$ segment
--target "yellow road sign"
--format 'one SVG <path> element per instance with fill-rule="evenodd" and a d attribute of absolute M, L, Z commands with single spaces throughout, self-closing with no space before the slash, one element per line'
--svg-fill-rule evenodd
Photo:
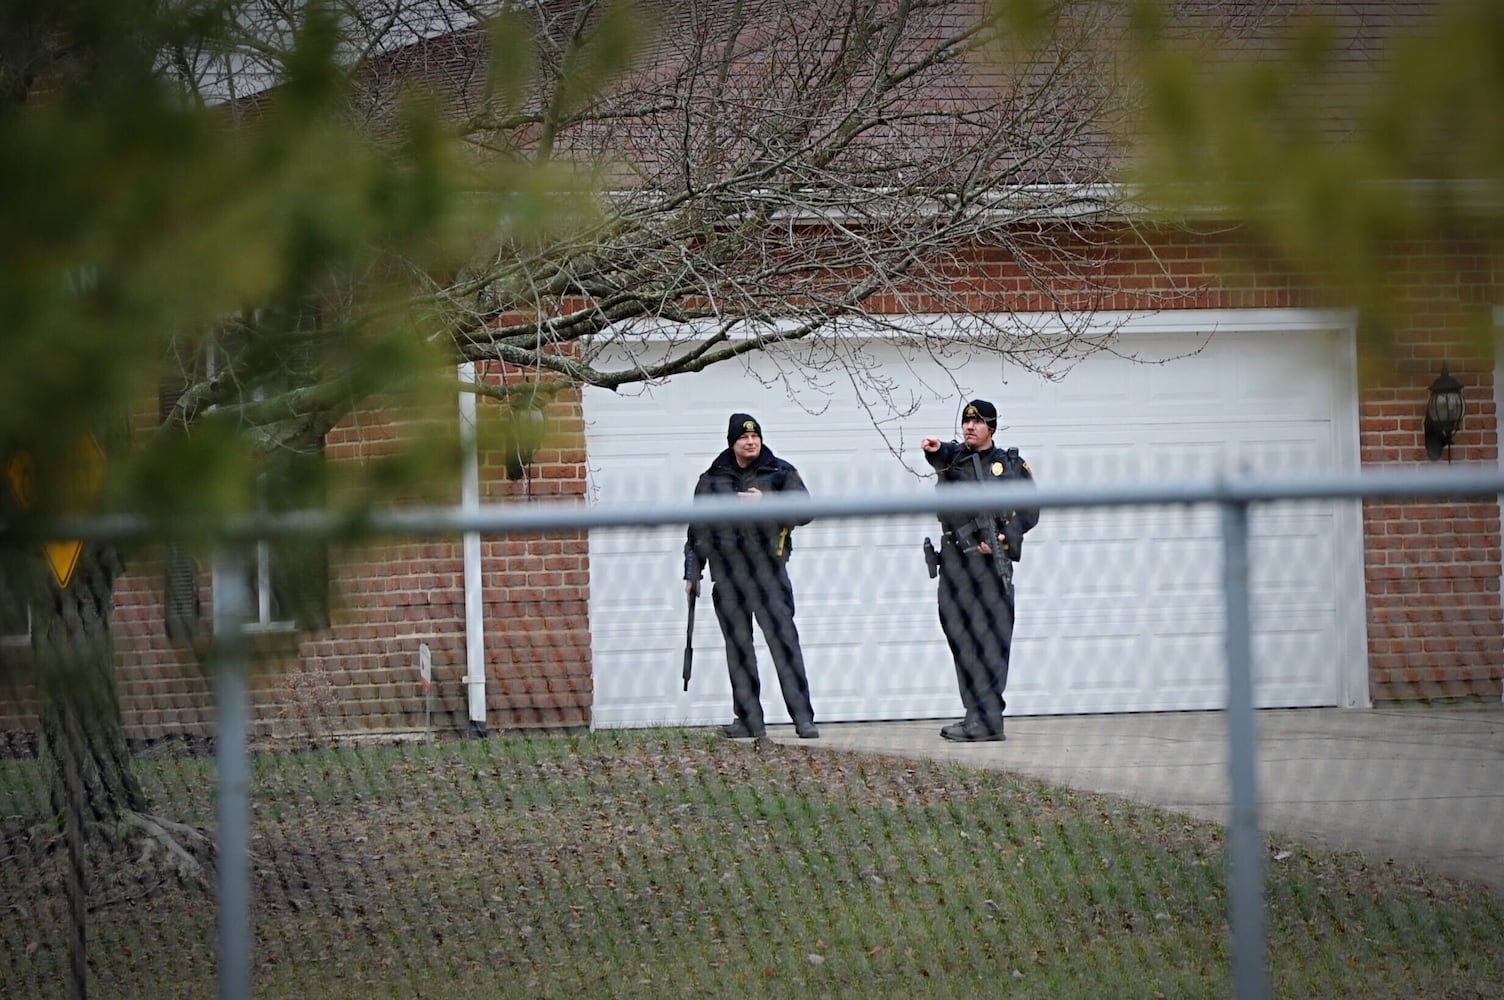
<path fill-rule="evenodd" d="M 102 484 L 105 468 L 105 455 L 93 435 L 86 435 L 77 441 L 70 455 L 70 475 L 75 478 L 69 491 L 69 513 L 78 513 L 95 499 Z M 19 506 L 25 511 L 36 505 L 35 459 L 29 450 L 18 450 L 6 461 L 5 478 Z M 79 540 L 49 541 L 43 544 L 43 556 L 59 589 L 67 587 L 76 569 L 84 544 Z"/>
<path fill-rule="evenodd" d="M 79 540 L 58 542 L 48 542 L 43 544 L 43 555 L 59 589 L 67 587 L 76 568 L 83 545 Z"/>

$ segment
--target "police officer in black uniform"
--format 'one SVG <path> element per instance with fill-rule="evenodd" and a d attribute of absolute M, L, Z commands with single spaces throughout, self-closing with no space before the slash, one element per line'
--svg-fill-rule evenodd
<path fill-rule="evenodd" d="M 1005 740 L 1003 717 L 1015 610 L 1012 563 L 1020 559 L 1024 534 L 1037 523 L 1038 509 L 1021 509 L 980 517 L 941 515 L 942 539 L 939 554 L 938 608 L 940 621 L 954 660 L 965 718 L 940 729 L 944 739 L 961 742 Z M 928 463 L 938 472 L 938 487 L 965 482 L 996 484 L 1020 480 L 1032 483 L 1032 472 L 1015 449 L 999 449 L 992 440 L 997 424 L 997 407 L 983 399 L 969 401 L 962 413 L 962 442 L 926 437 L 920 442 Z"/>
<path fill-rule="evenodd" d="M 770 649 L 787 709 L 800 738 L 818 738 L 798 632 L 794 620 L 794 596 L 786 565 L 792 546 L 792 529 L 807 520 L 790 523 L 751 523 L 691 526 L 684 546 L 686 595 L 698 595 L 702 568 L 709 563 L 713 585 L 713 605 L 725 641 L 735 720 L 719 730 L 729 738 L 759 738 L 766 736 L 752 631 L 754 616 Z M 735 413 L 730 416 L 727 434 L 728 448 L 718 455 L 696 483 L 695 496 L 734 495 L 753 503 L 767 493 L 808 491 L 795 466 L 777 456 L 763 443 L 760 423 L 748 413 Z"/>

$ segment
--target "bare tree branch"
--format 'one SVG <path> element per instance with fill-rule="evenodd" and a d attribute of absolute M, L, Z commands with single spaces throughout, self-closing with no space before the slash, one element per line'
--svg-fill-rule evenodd
<path fill-rule="evenodd" d="M 537 126 L 524 116 L 474 115 L 466 123 L 512 121 L 518 134 L 480 139 L 486 147 L 563 160 L 599 171 L 608 182 L 599 225 L 543 246 L 499 245 L 491 262 L 445 296 L 457 350 L 466 358 L 538 367 L 572 382 L 612 387 L 691 372 L 756 351 L 775 353 L 797 342 L 830 337 L 834 320 L 861 316 L 869 329 L 899 329 L 891 313 L 962 313 L 977 319 L 965 344 L 935 339 L 933 351 L 1000 352 L 1022 366 L 1054 369 L 1073 349 L 1020 337 L 1005 302 L 978 309 L 960 281 L 984 246 L 1028 274 L 1036 291 L 1073 314 L 1117 291 L 1097 266 L 1110 249 L 1100 225 L 1122 208 L 1115 194 L 1081 192 L 1113 172 L 1110 136 L 1126 113 L 1101 33 L 1107 17 L 1083 6 L 1047 58 L 1009 69 L 989 59 L 997 30 L 979 5 L 933 0 L 801 4 L 745 0 L 735 4 L 684 3 L 640 68 L 567 121 L 557 114 L 557 79 L 543 79 L 533 101 L 548 112 L 536 142 L 523 133 Z M 578 5 L 566 27 L 540 7 L 539 29 L 562 54 L 579 45 L 593 8 Z M 1102 337 L 1081 335 L 1074 354 L 1100 348 Z M 629 364 L 599 367 L 595 360 L 624 356 Z"/>

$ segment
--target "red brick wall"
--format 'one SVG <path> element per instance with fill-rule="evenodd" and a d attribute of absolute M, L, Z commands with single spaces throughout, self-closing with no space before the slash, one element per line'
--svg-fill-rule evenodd
<path fill-rule="evenodd" d="M 270 727 L 281 735 L 385 729 L 414 730 L 423 727 L 425 706 L 417 673 L 418 644 L 428 643 L 433 665 L 433 725 L 442 730 L 463 731 L 468 727 L 463 548 L 461 538 L 391 539 L 364 545 L 335 561 L 334 592 L 339 599 L 330 628 L 303 637 L 292 670 L 270 674 L 264 705 L 274 711 Z M 591 689 L 587 537 L 576 534 L 544 537 L 482 537 L 481 544 L 487 719 L 492 728 L 588 726 Z M 584 496 L 585 484 L 582 411 L 578 391 L 557 397 L 545 410 L 551 432 L 520 480 L 507 479 L 505 454 L 493 450 L 480 453 L 481 503 L 521 503 Z M 327 453 L 336 460 L 368 451 L 372 436 L 392 440 L 379 412 L 366 411 L 330 435 Z M 421 500 L 448 504 L 458 500 L 458 483 L 445 483 Z M 453 415 L 439 419 L 456 428 Z M 494 403 L 479 401 L 482 412 Z"/>
<path fill-rule="evenodd" d="M 301 634 L 257 637 L 252 684 L 253 733 L 263 737 L 327 739 L 335 734 L 377 730 L 419 730 L 425 723 L 425 703 L 417 672 L 418 643 L 428 643 L 433 663 L 433 726 L 444 732 L 468 728 L 462 543 L 458 538 L 382 539 L 331 553 L 331 627 Z M 588 726 L 592 689 L 590 664 L 588 538 L 578 534 L 481 539 L 488 716 L 491 728 Z M 116 585 L 113 627 L 124 724 L 129 740 L 209 736 L 215 729 L 213 692 L 200 655 L 208 644 L 210 600 L 207 557 L 200 554 L 201 638 L 196 643 L 172 642 L 165 637 L 160 547 L 127 554 L 127 570 Z M 521 480 L 507 479 L 505 455 L 495 450 L 480 454 L 481 502 L 524 503 L 585 495 L 583 424 L 578 391 L 556 397 L 545 410 L 551 432 Z M 333 461 L 362 467 L 393 453 L 405 426 L 389 412 L 372 407 L 353 414 L 327 436 L 326 453 Z M 33 707 L 25 689 L 0 694 L 0 734 L 34 730 Z M 458 481 L 445 481 L 409 499 L 446 504 L 458 501 Z M 458 436 L 456 405 L 428 418 L 443 433 Z M 23 664 L 26 651 L 0 649 L 6 666 Z"/>
<path fill-rule="evenodd" d="M 1501 540 L 1499 499 L 1493 496 L 1428 502 L 1373 501 L 1364 506 L 1365 554 L 1371 696 L 1377 701 L 1462 697 L 1499 698 L 1504 654 L 1500 602 Z M 1416 281 L 1401 291 L 1405 309 L 1387 351 L 1373 350 L 1364 358 L 1366 378 L 1360 394 L 1360 437 L 1365 468 L 1427 467 L 1421 419 L 1431 383 L 1445 364 L 1463 385 L 1467 411 L 1462 429 L 1441 461 L 1495 463 L 1499 459 L 1490 304 L 1495 298 L 1492 282 L 1458 280 Z M 1464 256 L 1469 248 L 1455 244 L 1433 248 L 1396 248 L 1396 252 L 1435 259 L 1444 251 Z"/>

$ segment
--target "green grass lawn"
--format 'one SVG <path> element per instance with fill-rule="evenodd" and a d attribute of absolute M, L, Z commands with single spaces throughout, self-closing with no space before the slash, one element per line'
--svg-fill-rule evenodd
<path fill-rule="evenodd" d="M 982 771 L 766 743 L 724 742 L 694 730 L 605 732 L 585 737 L 496 736 L 483 742 L 259 755 L 253 760 L 253 992 L 259 998 L 512 997 L 1227 997 L 1232 993 L 1222 831 L 1218 827 L 1125 802 Z M 1483 888 L 1277 843 L 1267 867 L 1270 981 L 1277 997 L 1504 997 L 1504 901 Z M 90 865 L 90 997 L 210 997 L 216 992 L 214 881 L 170 877 L 132 848 L 97 852 Z M 6 835 L 0 870 L 7 908 L 0 936 L 0 994 L 66 997 L 68 960 L 64 850 L 36 835 L 46 796 L 36 761 L 0 762 L 0 811 Z M 140 758 L 137 769 L 162 816 L 212 829 L 214 772 L 211 758 Z"/>

